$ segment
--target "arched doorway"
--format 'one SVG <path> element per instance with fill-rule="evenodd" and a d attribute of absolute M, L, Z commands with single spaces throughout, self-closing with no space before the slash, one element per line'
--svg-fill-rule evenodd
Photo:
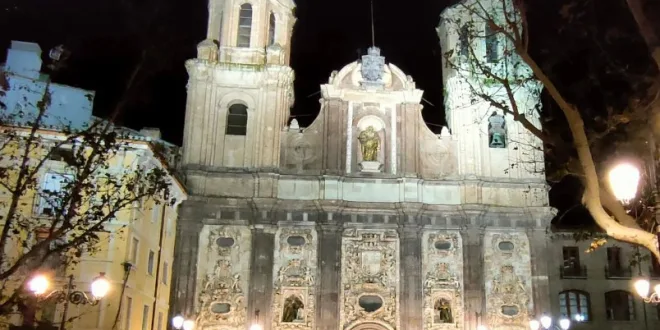
<path fill-rule="evenodd" d="M 363 322 L 365 323 L 360 323 L 350 328 L 350 330 L 391 330 L 391 329 L 381 324 L 374 322 Z"/>

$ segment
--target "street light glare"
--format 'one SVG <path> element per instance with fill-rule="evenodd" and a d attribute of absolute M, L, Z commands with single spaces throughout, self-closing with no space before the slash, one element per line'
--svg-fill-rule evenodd
<path fill-rule="evenodd" d="M 531 320 L 529 323 L 530 329 L 533 330 L 539 330 L 540 326 L 540 322 L 536 320 Z"/>
<path fill-rule="evenodd" d="M 559 325 L 562 330 L 567 330 L 570 326 L 570 320 L 566 318 L 564 318 L 559 321 Z"/>
<path fill-rule="evenodd" d="M 612 192 L 617 199 L 625 203 L 631 200 L 636 196 L 638 185 L 640 178 L 640 172 L 636 167 L 628 163 L 624 163 L 616 166 L 610 170 L 608 177 Z"/>
<path fill-rule="evenodd" d="M 176 315 L 172 320 L 172 324 L 175 329 L 181 329 L 183 325 L 184 321 L 184 317 L 180 315 Z"/>
<path fill-rule="evenodd" d="M 488 330 L 488 328 L 484 325 L 479 325 L 477 328 L 477 330 Z"/>
<path fill-rule="evenodd" d="M 99 300 L 106 296 L 110 288 L 110 284 L 103 274 L 102 274 L 94 280 L 91 285 L 91 291 L 92 295 L 95 299 Z"/>
<path fill-rule="evenodd" d="M 540 321 L 542 326 L 546 329 L 549 329 L 552 324 L 552 320 L 548 315 L 541 317 Z"/>
<path fill-rule="evenodd" d="M 34 293 L 36 295 L 41 295 L 45 293 L 47 291 L 50 284 L 48 279 L 46 276 L 42 275 L 37 275 L 31 279 L 28 283 L 28 287 L 30 291 Z"/>
<path fill-rule="evenodd" d="M 257 323 L 251 325 L 249 330 L 262 330 L 262 327 Z"/>
<path fill-rule="evenodd" d="M 656 296 L 659 296 L 660 298 L 660 284 L 656 284 L 658 285 L 655 285 L 654 289 Z"/>
<path fill-rule="evenodd" d="M 650 288 L 650 284 L 648 280 L 644 279 L 639 279 L 634 283 L 634 287 L 636 291 L 641 297 L 645 298 L 648 296 Z M 657 291 L 657 287 L 656 285 L 656 289 Z"/>
<path fill-rule="evenodd" d="M 183 323 L 183 330 L 193 330 L 195 324 L 194 321 L 190 320 L 185 320 Z"/>

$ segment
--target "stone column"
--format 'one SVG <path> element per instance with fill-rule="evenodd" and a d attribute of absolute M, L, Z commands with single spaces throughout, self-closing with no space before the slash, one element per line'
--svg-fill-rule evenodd
<path fill-rule="evenodd" d="M 322 167 L 327 175 L 337 175 L 342 173 L 345 169 L 346 157 L 347 120 L 352 120 L 352 118 L 346 118 L 346 109 L 349 103 L 337 98 L 323 100 L 324 106 L 322 111 L 323 115 L 323 139 L 322 143 L 323 149 Z"/>
<path fill-rule="evenodd" d="M 175 246 L 171 277 L 172 287 L 170 298 L 170 318 L 178 314 L 183 314 L 187 316 L 192 316 L 194 312 L 198 256 L 199 238 L 203 225 L 199 219 L 185 216 L 181 216 L 177 223 L 176 241 Z M 185 209 L 185 201 L 181 208 Z M 183 209 L 180 215 L 186 213 Z"/>
<path fill-rule="evenodd" d="M 483 259 L 483 246 L 484 228 L 468 227 L 461 230 L 463 249 L 464 264 L 463 275 L 463 281 L 465 300 L 465 311 L 464 316 L 465 330 L 476 330 L 480 322 L 485 325 L 487 321 L 485 313 L 485 291 Z"/>
<path fill-rule="evenodd" d="M 341 226 L 333 224 L 322 224 L 317 227 L 318 235 L 318 270 L 317 291 L 316 322 L 318 330 L 337 330 L 339 327 L 339 299 L 341 275 Z"/>
<path fill-rule="evenodd" d="M 255 225 L 252 230 L 252 245 L 250 259 L 250 272 L 247 317 L 248 323 L 248 327 L 257 321 L 255 312 L 259 310 L 259 317 L 258 321 L 264 330 L 270 330 L 272 323 L 272 309 L 273 280 L 272 275 L 273 271 L 274 247 L 275 230 L 268 225 Z"/>
<path fill-rule="evenodd" d="M 401 328 L 408 330 L 423 330 L 423 304 L 422 271 L 422 261 L 421 230 L 416 226 L 405 226 L 399 229 L 400 239 L 400 272 L 399 276 L 400 288 L 399 310 Z"/>
<path fill-rule="evenodd" d="M 546 313 L 551 313 L 551 309 L 549 279 L 549 271 L 548 258 L 544 257 L 548 252 L 548 248 L 547 244 L 548 238 L 544 228 L 530 228 L 527 232 L 527 236 L 529 240 L 531 262 L 532 282 L 533 311 L 537 316 Z"/>

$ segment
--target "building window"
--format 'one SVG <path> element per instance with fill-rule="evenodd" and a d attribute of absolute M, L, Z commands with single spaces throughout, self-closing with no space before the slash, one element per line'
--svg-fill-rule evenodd
<path fill-rule="evenodd" d="M 138 258 L 139 240 L 137 238 L 133 237 L 131 241 L 130 253 L 130 257 L 129 262 L 131 262 L 133 266 L 133 267 L 137 266 Z"/>
<path fill-rule="evenodd" d="M 57 209 L 63 208 L 62 201 L 64 197 L 62 193 L 64 188 L 73 180 L 73 176 L 55 173 L 48 173 L 44 176 L 42 194 L 39 206 L 39 215 L 55 215 Z M 61 213 L 64 210 L 60 210 Z"/>
<path fill-rule="evenodd" d="M 149 307 L 148 305 L 144 305 L 143 309 L 142 318 L 142 330 L 147 330 L 148 326 L 148 321 Z"/>
<path fill-rule="evenodd" d="M 470 35 L 469 37 L 470 30 L 468 25 L 467 24 L 462 26 L 459 32 L 459 56 L 464 57 L 468 57 L 469 53 Z"/>
<path fill-rule="evenodd" d="M 125 325 L 124 329 L 126 330 L 130 330 L 132 309 L 132 303 L 133 301 L 131 297 L 127 297 L 126 300 L 125 319 Z"/>
<path fill-rule="evenodd" d="M 155 255 L 153 251 L 149 251 L 148 260 L 148 273 L 149 275 L 153 275 L 153 271 L 154 259 Z"/>
<path fill-rule="evenodd" d="M 158 220 L 160 214 L 160 210 L 159 206 L 154 203 L 154 204 L 152 208 L 152 214 L 151 221 L 152 223 L 156 223 Z"/>
<path fill-rule="evenodd" d="M 607 255 L 606 277 L 615 279 L 620 278 L 629 278 L 632 276 L 632 272 L 631 267 L 625 267 L 622 265 L 621 250 L 619 247 L 608 247 L 606 251 Z"/>
<path fill-rule="evenodd" d="M 634 301 L 632 296 L 629 292 L 618 290 L 616 291 L 612 291 L 605 293 L 605 299 L 607 319 L 609 320 L 622 321 L 631 321 L 635 320 L 635 316 Z"/>
<path fill-rule="evenodd" d="M 275 42 L 275 37 L 276 19 L 274 13 L 270 13 L 269 21 L 268 40 L 268 44 L 269 46 L 274 44 Z"/>
<path fill-rule="evenodd" d="M 563 317 L 572 318 L 579 314 L 583 319 L 583 321 L 590 321 L 590 302 L 589 298 L 588 293 L 582 291 L 574 290 L 562 291 L 564 292 L 559 293 L 559 297 L 560 313 Z"/>
<path fill-rule="evenodd" d="M 487 21 L 485 24 L 485 37 L 486 55 L 486 59 L 488 63 L 493 63 L 497 62 L 499 56 L 498 51 L 498 46 L 497 33 L 492 29 L 490 24 Z"/>
<path fill-rule="evenodd" d="M 660 278 L 660 264 L 656 258 L 655 256 L 651 255 L 650 257 L 652 265 L 651 264 L 650 271 L 651 277 L 656 278 Z"/>
<path fill-rule="evenodd" d="M 250 47 L 251 34 L 252 16 L 252 7 L 250 3 L 245 3 L 241 5 L 239 13 L 238 33 L 237 42 L 237 47 Z"/>
<path fill-rule="evenodd" d="M 574 246 L 564 246 L 562 249 L 562 255 L 563 261 L 561 266 L 560 264 L 560 270 L 561 278 L 587 278 L 587 272 L 586 267 L 582 266 L 580 262 L 579 251 L 578 247 Z"/>
<path fill-rule="evenodd" d="M 237 103 L 230 106 L 228 110 L 227 118 L 226 135 L 239 135 L 243 136 L 246 135 L 247 122 L 248 120 L 247 106 Z"/>
<path fill-rule="evenodd" d="M 166 260 L 163 264 L 162 283 L 166 285 L 168 284 L 168 266 L 169 266 L 167 261 Z"/>
<path fill-rule="evenodd" d="M 156 330 L 162 330 L 162 324 L 163 316 L 162 312 L 159 312 L 158 315 L 157 323 L 157 327 Z"/>

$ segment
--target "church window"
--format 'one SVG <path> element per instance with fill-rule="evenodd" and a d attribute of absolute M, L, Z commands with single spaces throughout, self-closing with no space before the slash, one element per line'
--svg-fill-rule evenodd
<path fill-rule="evenodd" d="M 240 8 L 239 15 L 238 32 L 237 43 L 237 47 L 250 47 L 251 32 L 252 24 L 252 6 L 248 3 L 244 3 Z"/>
<path fill-rule="evenodd" d="M 246 135 L 247 120 L 248 120 L 247 106 L 240 104 L 234 104 L 229 107 L 227 117 L 226 135 Z"/>
<path fill-rule="evenodd" d="M 211 306 L 211 310 L 213 313 L 220 314 L 225 314 L 229 313 L 231 309 L 231 305 L 227 303 L 213 303 Z"/>
<path fill-rule="evenodd" d="M 219 237 L 216 241 L 216 243 L 219 247 L 226 248 L 232 247 L 234 244 L 234 239 L 230 237 Z"/>
<path fill-rule="evenodd" d="M 498 58 L 498 47 L 497 34 L 492 28 L 488 21 L 485 24 L 485 37 L 486 55 L 486 59 L 488 63 L 493 63 L 497 62 Z"/>
<path fill-rule="evenodd" d="M 462 57 L 468 57 L 469 53 L 469 44 L 470 40 L 469 32 L 470 34 L 469 27 L 467 24 L 462 26 L 459 32 L 459 55 Z"/>
<path fill-rule="evenodd" d="M 300 236 L 289 236 L 287 239 L 287 243 L 292 246 L 303 246 L 306 242 L 304 237 Z"/>
<path fill-rule="evenodd" d="M 362 295 L 358 300 L 358 302 L 359 306 L 363 308 L 365 312 L 369 313 L 374 312 L 381 308 L 383 304 L 383 300 L 378 296 L 374 295 Z"/>
<path fill-rule="evenodd" d="M 501 251 L 513 251 L 514 249 L 514 245 L 512 242 L 508 241 L 501 241 L 503 242 L 499 242 L 498 247 Z"/>
<path fill-rule="evenodd" d="M 444 240 L 440 240 L 435 242 L 434 247 L 438 250 L 447 251 L 445 250 L 450 250 L 452 246 L 451 242 Z"/>
<path fill-rule="evenodd" d="M 518 307 L 514 305 L 504 305 L 502 306 L 501 307 L 501 313 L 508 316 L 513 316 L 518 315 L 519 311 Z"/>
<path fill-rule="evenodd" d="M 269 46 L 274 44 L 275 42 L 275 37 L 276 19 L 274 13 L 271 13 L 269 19 L 268 41 Z"/>
<path fill-rule="evenodd" d="M 572 318 L 579 314 L 580 320 L 585 321 L 590 321 L 590 301 L 588 293 L 582 291 L 574 290 L 567 290 L 559 293 L 559 299 L 560 313 L 563 317 L 567 317 Z"/>

